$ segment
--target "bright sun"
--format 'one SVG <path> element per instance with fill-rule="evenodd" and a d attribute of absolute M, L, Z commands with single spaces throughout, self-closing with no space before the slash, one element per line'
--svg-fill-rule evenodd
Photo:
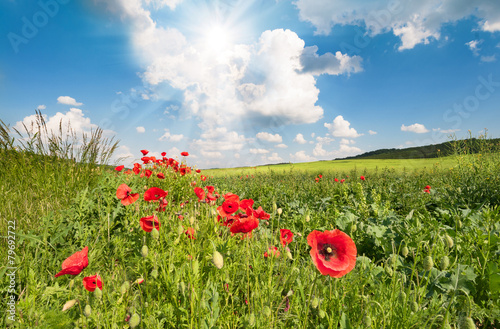
<path fill-rule="evenodd" d="M 217 25 L 208 29 L 206 33 L 205 40 L 207 48 L 216 51 L 222 51 L 226 50 L 229 46 L 231 42 L 231 38 L 229 33 L 225 27 Z"/>

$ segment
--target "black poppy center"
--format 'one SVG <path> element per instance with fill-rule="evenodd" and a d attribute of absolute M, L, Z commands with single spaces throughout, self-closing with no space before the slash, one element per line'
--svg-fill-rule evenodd
<path fill-rule="evenodd" d="M 329 244 L 324 244 L 320 250 L 319 249 L 318 253 L 323 256 L 326 261 L 329 261 L 331 257 L 335 257 L 337 253 L 336 250 L 336 249 L 333 245 Z"/>

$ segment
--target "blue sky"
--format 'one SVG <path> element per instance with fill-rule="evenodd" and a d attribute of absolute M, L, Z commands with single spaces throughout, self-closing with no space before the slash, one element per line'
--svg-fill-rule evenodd
<path fill-rule="evenodd" d="M 200 168 L 246 166 L 272 163 L 313 161 L 349 156 L 381 148 L 399 148 L 438 143 L 448 140 L 451 133 L 462 139 L 470 132 L 477 137 L 487 128 L 489 137 L 500 137 L 500 2 L 452 0 L 443 1 L 281 0 L 199 1 L 177 0 L 43 0 L 36 1 L 8 0 L 0 2 L 0 110 L 2 121 L 18 129 L 31 121 L 37 108 L 44 114 L 50 130 L 69 120 L 77 132 L 88 132 L 98 126 L 104 128 L 107 136 L 121 140 L 115 159 L 129 157 L 123 163 L 129 165 L 141 157 L 140 149 L 149 149 L 154 156 L 164 151 L 173 158 L 183 151 L 190 152 L 189 163 Z"/>

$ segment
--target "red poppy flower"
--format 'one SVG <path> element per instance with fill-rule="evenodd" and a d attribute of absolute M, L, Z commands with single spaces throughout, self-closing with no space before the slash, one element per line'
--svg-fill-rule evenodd
<path fill-rule="evenodd" d="M 239 202 L 239 208 L 245 211 L 249 208 L 252 209 L 254 202 L 254 200 L 252 199 L 244 199 Z"/>
<path fill-rule="evenodd" d="M 152 171 L 148 169 L 145 171 L 145 176 L 149 178 L 152 174 Z"/>
<path fill-rule="evenodd" d="M 165 157 L 167 153 L 165 152 L 163 152 L 161 153 L 162 157 Z"/>
<path fill-rule="evenodd" d="M 315 182 L 318 183 L 319 182 L 319 178 L 315 178 Z"/>
<path fill-rule="evenodd" d="M 431 188 L 431 186 L 430 185 L 426 185 L 425 188 L 425 189 L 430 190 Z"/>
<path fill-rule="evenodd" d="M 280 241 L 283 246 L 285 246 L 293 241 L 293 239 L 294 233 L 287 229 L 280 229 Z"/>
<path fill-rule="evenodd" d="M 83 271 L 83 269 L 87 267 L 89 262 L 88 259 L 88 245 L 81 250 L 75 253 L 62 262 L 62 270 L 54 276 L 57 277 L 67 274 L 73 275 L 77 275 Z"/>
<path fill-rule="evenodd" d="M 159 201 L 159 207 L 155 209 L 156 211 L 161 212 L 165 211 L 166 206 L 168 205 L 168 201 L 167 201 L 163 198 L 162 197 Z"/>
<path fill-rule="evenodd" d="M 209 193 L 214 193 L 215 189 L 214 186 L 205 186 L 205 187 Z M 239 201 L 239 198 L 238 199 Z"/>
<path fill-rule="evenodd" d="M 186 234 L 188 238 L 193 239 L 195 239 L 195 230 L 191 227 L 190 227 L 186 230 L 185 234 Z"/>
<path fill-rule="evenodd" d="M 120 165 L 120 166 L 115 167 L 115 170 L 119 172 L 123 170 L 124 169 L 124 165 Z"/>
<path fill-rule="evenodd" d="M 203 182 L 204 181 L 208 178 L 206 176 L 202 175 L 201 174 L 200 178 Z"/>
<path fill-rule="evenodd" d="M 158 173 L 157 176 L 159 179 L 164 179 L 165 177 L 163 173 Z"/>
<path fill-rule="evenodd" d="M 150 152 L 147 150 L 141 150 L 142 154 L 145 156 Z"/>
<path fill-rule="evenodd" d="M 340 183 L 344 183 L 345 181 L 345 179 L 341 179 Z"/>
<path fill-rule="evenodd" d="M 239 203 L 236 201 L 231 200 L 227 200 L 222 203 L 222 208 L 225 213 L 229 215 L 235 213 L 239 208 Z"/>
<path fill-rule="evenodd" d="M 195 193 L 199 199 L 199 201 L 202 201 L 205 197 L 205 190 L 204 192 L 203 188 L 197 187 L 195 187 L 194 190 Z"/>
<path fill-rule="evenodd" d="M 150 187 L 144 194 L 144 200 L 147 201 L 157 201 L 158 199 L 166 197 L 168 195 L 168 191 L 165 191 L 160 188 L 156 187 Z"/>
<path fill-rule="evenodd" d="M 310 253 L 313 262 L 322 275 L 329 275 L 338 278 L 343 276 L 351 271 L 355 266 L 357 251 L 356 246 L 352 239 L 345 233 L 337 229 L 334 230 L 322 232 L 315 230 L 310 233 L 307 238 L 307 242 L 311 248 Z"/>
<path fill-rule="evenodd" d="M 116 197 L 121 200 L 121 203 L 125 206 L 129 205 L 133 203 L 138 200 L 139 196 L 139 193 L 129 193 L 133 190 L 125 184 L 121 184 L 118 188 L 116 193 Z"/>
<path fill-rule="evenodd" d="M 98 287 L 101 291 L 102 289 L 102 281 L 99 275 L 95 275 L 91 276 L 83 278 L 83 284 L 85 289 L 91 292 L 92 292 Z"/>
<path fill-rule="evenodd" d="M 335 178 L 334 181 L 337 182 L 339 181 L 338 178 Z"/>
<path fill-rule="evenodd" d="M 258 219 L 251 215 L 250 216 L 246 215 L 241 215 L 235 218 L 235 220 L 230 227 L 230 232 L 233 233 L 247 233 L 258 227 L 259 223 Z"/>
<path fill-rule="evenodd" d="M 181 152 L 181 156 L 189 156 L 189 153 L 187 152 Z"/>
<path fill-rule="evenodd" d="M 152 215 L 150 216 L 144 217 L 140 219 L 140 225 L 143 230 L 147 232 L 151 232 L 154 226 L 158 231 L 160 227 L 160 223 L 156 215 Z"/>
<path fill-rule="evenodd" d="M 364 181 L 365 179 L 365 177 L 364 176 L 360 176 L 360 179 Z"/>
<path fill-rule="evenodd" d="M 201 171 L 202 170 L 198 169 L 197 168 L 196 173 L 200 173 Z"/>
<path fill-rule="evenodd" d="M 257 209 L 258 210 L 253 210 L 253 215 L 257 218 L 263 220 L 268 220 L 270 218 L 270 214 L 266 213 L 262 208 L 260 205 Z"/>
<path fill-rule="evenodd" d="M 269 254 L 266 250 L 266 252 L 264 252 L 264 257 L 266 258 L 270 256 L 271 255 L 277 257 L 281 256 L 280 255 L 280 252 L 277 247 L 273 246 L 268 248 Z"/>
<path fill-rule="evenodd" d="M 431 190 L 427 189 L 422 190 L 426 193 L 430 194 L 430 191 Z"/>
<path fill-rule="evenodd" d="M 324 177 L 320 174 L 317 176 L 320 178 Z"/>

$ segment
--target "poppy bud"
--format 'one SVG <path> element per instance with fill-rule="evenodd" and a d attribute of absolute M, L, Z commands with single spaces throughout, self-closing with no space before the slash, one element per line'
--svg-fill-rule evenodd
<path fill-rule="evenodd" d="M 221 269 L 223 266 L 223 258 L 221 254 L 216 250 L 215 249 L 213 256 L 213 262 L 215 266 L 219 269 Z"/>
<path fill-rule="evenodd" d="M 322 320 L 326 315 L 326 312 L 324 310 L 320 309 L 319 311 L 319 315 Z"/>
<path fill-rule="evenodd" d="M 72 288 L 74 285 L 74 279 L 72 279 L 69 283 L 69 289 L 73 289 Z"/>
<path fill-rule="evenodd" d="M 147 245 L 143 245 L 141 250 L 141 254 L 145 259 L 148 255 L 148 249 Z"/>
<path fill-rule="evenodd" d="M 266 317 L 270 317 L 271 315 L 271 311 L 269 307 L 267 306 L 265 306 L 263 310 L 263 315 Z"/>
<path fill-rule="evenodd" d="M 192 269 L 194 274 L 197 275 L 198 273 L 199 267 L 199 263 L 197 259 L 195 259 L 194 261 L 193 259 L 192 265 Z"/>
<path fill-rule="evenodd" d="M 449 248 L 451 249 L 453 247 L 454 243 L 453 239 L 447 234 L 445 236 L 445 240 L 448 247 Z"/>
<path fill-rule="evenodd" d="M 406 246 L 405 245 L 402 249 L 402 253 L 403 257 L 406 257 L 408 255 L 409 251 L 408 247 Z"/>
<path fill-rule="evenodd" d="M 129 322 L 129 324 L 130 328 L 134 328 L 138 326 L 139 325 L 141 320 L 139 315 L 136 313 L 135 313 L 130 317 Z"/>
<path fill-rule="evenodd" d="M 441 258 L 440 264 L 439 266 L 442 271 L 443 271 L 448 267 L 450 262 L 448 256 L 447 257 L 446 255 Z"/>
<path fill-rule="evenodd" d="M 91 314 L 91 308 L 89 304 L 87 304 L 84 309 L 84 312 L 83 312 L 86 317 L 89 317 Z"/>
<path fill-rule="evenodd" d="M 419 308 L 419 306 L 417 302 L 415 301 L 414 301 L 410 303 L 410 307 L 411 311 L 415 313 L 418 312 Z"/>
<path fill-rule="evenodd" d="M 305 221 L 308 222 L 310 221 L 310 215 L 306 215 Z"/>
<path fill-rule="evenodd" d="M 365 314 L 362 321 L 363 321 L 363 324 L 365 328 L 370 328 L 372 326 L 372 322 L 371 317 L 367 314 Z"/>
<path fill-rule="evenodd" d="M 476 327 L 473 320 L 469 317 L 463 317 L 459 320 L 458 327 L 460 329 L 476 329 Z"/>
<path fill-rule="evenodd" d="M 293 258 L 289 248 L 287 248 L 285 253 L 288 259 L 289 258 L 291 260 L 293 260 Z"/>
<path fill-rule="evenodd" d="M 319 303 L 319 299 L 316 297 L 314 297 L 311 304 L 311 307 L 315 309 L 316 308 L 318 307 Z"/>
<path fill-rule="evenodd" d="M 101 299 L 102 297 L 102 293 L 101 289 L 95 289 L 94 292 L 94 297 L 97 299 Z"/>
<path fill-rule="evenodd" d="M 249 326 L 253 326 L 255 323 L 255 316 L 253 312 L 249 315 L 249 319 L 248 322 Z"/>
<path fill-rule="evenodd" d="M 388 276 L 392 277 L 393 273 L 393 269 L 386 264 L 385 269 L 385 271 Z"/>
<path fill-rule="evenodd" d="M 121 286 L 120 290 L 122 295 L 126 293 L 128 292 L 126 291 L 128 291 L 130 287 L 130 283 L 127 281 L 125 281 Z"/>
<path fill-rule="evenodd" d="M 71 308 L 77 303 L 78 303 L 78 300 L 76 299 L 72 299 L 74 300 L 70 300 L 65 303 L 62 310 L 63 312 Z"/>
<path fill-rule="evenodd" d="M 179 224 L 177 230 L 178 235 L 180 235 L 184 233 L 184 229 L 182 225 Z"/>
<path fill-rule="evenodd" d="M 279 216 L 280 215 L 282 214 L 282 209 L 281 208 L 277 208 L 277 212 Z"/>
<path fill-rule="evenodd" d="M 460 220 L 458 220 L 457 225 L 460 230 L 462 227 L 462 221 Z"/>
<path fill-rule="evenodd" d="M 155 280 L 158 276 L 158 271 L 155 267 L 151 272 L 150 274 Z"/>
<path fill-rule="evenodd" d="M 398 296 L 398 300 L 400 303 L 404 303 L 406 299 L 406 293 L 403 291 L 402 290 Z"/>
<path fill-rule="evenodd" d="M 423 263 L 424 269 L 428 271 L 431 270 L 434 264 L 431 256 L 426 256 L 423 261 Z"/>
<path fill-rule="evenodd" d="M 159 237 L 159 231 L 155 228 L 157 227 L 154 227 L 151 232 L 151 234 L 153 238 L 153 239 L 157 240 Z"/>

